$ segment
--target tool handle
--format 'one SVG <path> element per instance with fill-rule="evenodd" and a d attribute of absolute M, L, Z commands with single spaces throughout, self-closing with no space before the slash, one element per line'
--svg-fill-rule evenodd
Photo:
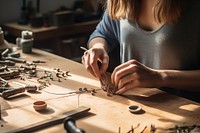
<path fill-rule="evenodd" d="M 0 89 L 0 93 L 1 93 L 8 90 L 14 89 L 15 88 L 1 86 Z"/>
<path fill-rule="evenodd" d="M 26 91 L 36 91 L 37 90 L 37 86 L 33 85 L 26 85 L 25 88 Z"/>
<path fill-rule="evenodd" d="M 25 88 L 24 87 L 22 88 L 13 89 L 7 90 L 2 92 L 1 96 L 6 99 L 7 98 L 16 94 L 22 93 L 25 92 Z"/>
<path fill-rule="evenodd" d="M 15 64 L 15 62 L 9 60 L 5 60 L 5 61 L 0 60 L 0 64 L 11 66 L 14 66 Z"/>
<path fill-rule="evenodd" d="M 9 72 L 11 71 L 7 72 L 0 72 L 0 77 L 4 79 L 5 81 L 5 79 L 9 79 L 14 78 L 20 76 L 20 72 L 19 71 L 15 71 Z"/>
<path fill-rule="evenodd" d="M 26 63 L 26 60 L 21 59 L 13 57 L 5 57 L 2 59 L 9 60 L 20 63 Z"/>
<path fill-rule="evenodd" d="M 77 127 L 75 123 L 75 120 L 70 117 L 68 117 L 64 119 L 64 127 L 67 132 L 68 133 L 85 133 L 85 131 Z"/>

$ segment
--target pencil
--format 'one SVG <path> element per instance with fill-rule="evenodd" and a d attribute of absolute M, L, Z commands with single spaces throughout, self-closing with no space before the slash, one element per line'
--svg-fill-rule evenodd
<path fill-rule="evenodd" d="M 88 49 L 84 47 L 81 46 L 80 48 L 85 51 L 89 50 Z"/>

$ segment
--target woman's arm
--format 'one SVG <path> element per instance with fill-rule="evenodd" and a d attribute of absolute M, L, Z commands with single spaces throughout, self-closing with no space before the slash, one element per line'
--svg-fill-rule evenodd
<path fill-rule="evenodd" d="M 90 49 L 85 52 L 83 57 L 82 59 L 86 69 L 94 76 L 100 79 L 102 74 L 107 70 L 109 61 L 108 52 L 112 49 L 119 45 L 118 39 L 119 41 L 119 22 L 117 21 L 111 20 L 106 11 L 105 12 L 102 19 L 98 25 L 97 26 L 94 32 L 91 34 L 88 45 L 89 48 Z M 101 66 L 97 65 L 99 64 L 98 62 L 102 63 L 101 64 Z"/>
<path fill-rule="evenodd" d="M 102 48 L 106 50 L 106 52 L 109 52 L 109 50 L 107 42 L 104 38 L 98 37 L 94 38 L 89 42 L 89 48 Z"/>
<path fill-rule="evenodd" d="M 118 90 L 116 93 L 121 94 L 125 92 L 130 89 L 133 89 L 137 87 L 154 88 L 158 88 L 165 87 L 191 91 L 199 91 L 200 93 L 200 70 L 187 71 L 171 70 L 160 70 L 152 69 L 146 66 L 135 60 L 130 60 L 116 67 L 111 76 L 112 83 L 115 85 Z"/>
<path fill-rule="evenodd" d="M 161 83 L 161 86 L 165 87 L 176 88 L 182 90 L 195 91 L 199 91 L 200 93 L 200 70 L 190 70 L 186 71 L 172 70 L 160 70 L 157 72 L 160 72 L 162 76 L 162 80 L 163 79 Z"/>

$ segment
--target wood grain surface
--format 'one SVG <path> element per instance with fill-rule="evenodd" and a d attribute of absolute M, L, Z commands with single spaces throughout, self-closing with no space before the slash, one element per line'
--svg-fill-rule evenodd
<path fill-rule="evenodd" d="M 115 95 L 111 97 L 107 96 L 105 92 L 100 87 L 100 82 L 89 74 L 85 69 L 83 65 L 72 61 L 34 48 L 32 54 L 21 54 L 21 58 L 29 61 L 36 60 L 44 60 L 48 63 L 37 65 L 38 71 L 38 77 L 42 74 L 42 70 L 52 70 L 52 68 L 59 68 L 64 71 L 70 71 L 70 76 L 65 79 L 63 79 L 59 82 L 56 80 L 51 82 L 50 86 L 39 91 L 36 93 L 30 93 L 26 92 L 6 100 L 0 97 L 0 102 L 2 110 L 2 119 L 3 127 L 0 127 L 0 132 L 7 132 L 35 124 L 45 120 L 50 119 L 64 113 L 77 108 L 77 106 L 85 106 L 91 108 L 89 116 L 80 119 L 76 121 L 78 127 L 85 130 L 88 133 L 118 133 L 120 128 L 121 133 L 128 132 L 132 126 L 135 127 L 135 133 L 139 133 L 146 127 L 143 133 L 149 133 L 151 124 L 155 125 L 157 129 L 156 132 L 164 133 L 169 131 L 165 130 L 173 127 L 176 125 L 182 126 L 183 125 L 187 125 L 200 124 L 200 104 L 159 90 L 155 88 L 150 89 L 148 88 L 137 88 L 130 91 L 123 95 Z M 49 127 L 36 131 L 43 133 L 54 133 L 56 132 L 63 133 L 67 132 L 64 130 L 63 123 L 58 125 Z M 79 95 L 75 94 L 65 95 L 57 95 L 79 90 L 78 89 L 84 87 L 91 89 L 96 89 L 97 91 L 94 96 L 88 93 Z M 40 112 L 34 111 L 32 103 L 39 100 L 47 101 L 47 110 Z M 16 81 L 33 85 L 38 85 L 36 77 L 31 79 L 27 79 L 23 81 L 19 79 L 9 80 L 10 84 L 16 87 L 17 85 L 12 84 L 12 81 Z M 139 113 L 135 114 L 129 112 L 127 108 L 131 105 L 139 105 L 143 108 Z"/>

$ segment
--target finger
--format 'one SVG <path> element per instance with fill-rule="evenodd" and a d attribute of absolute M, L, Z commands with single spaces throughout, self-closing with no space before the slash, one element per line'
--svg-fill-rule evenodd
<path fill-rule="evenodd" d="M 122 69 L 123 69 L 132 64 L 134 64 L 138 65 L 138 62 L 135 60 L 132 60 L 128 61 L 116 67 L 113 72 L 111 76 L 111 78 L 112 80 L 111 79 L 112 83 L 116 82 L 114 80 L 114 78 L 117 72 L 121 70 Z"/>
<path fill-rule="evenodd" d="M 109 63 L 109 57 L 108 56 L 104 56 L 103 61 L 102 59 L 102 63 L 100 69 L 100 74 L 103 75 L 106 71 L 108 67 Z"/>
<path fill-rule="evenodd" d="M 135 88 L 135 85 L 138 84 L 134 81 L 132 81 L 128 83 L 122 88 L 117 91 L 116 90 L 116 94 L 122 94 L 131 89 Z"/>
<path fill-rule="evenodd" d="M 96 57 L 94 52 L 91 52 L 90 55 L 89 62 L 90 60 L 90 65 L 92 70 L 95 75 L 95 77 L 99 78 L 100 80 L 101 76 L 99 69 L 98 62 L 97 56 L 98 58 L 97 54 Z"/>
<path fill-rule="evenodd" d="M 135 73 L 131 73 L 133 74 L 129 74 L 120 79 L 118 84 L 117 87 L 119 89 L 123 88 L 125 85 L 131 82 L 136 80 L 137 78 L 137 74 Z"/>
<path fill-rule="evenodd" d="M 133 73 L 137 72 L 137 68 L 138 70 L 137 65 L 133 64 L 129 64 L 131 65 L 127 65 L 129 66 L 125 65 L 127 67 L 125 67 L 122 69 L 120 69 L 114 73 L 113 73 L 112 77 L 113 76 L 112 78 L 113 82 L 114 85 L 115 83 L 115 86 L 118 86 L 120 80 L 125 77 L 132 74 Z"/>
<path fill-rule="evenodd" d="M 88 72 L 90 72 L 95 78 L 96 76 L 92 70 L 92 69 L 89 64 L 90 64 L 89 60 L 88 60 L 90 56 L 87 51 L 86 53 L 85 51 L 84 56 L 82 56 L 82 62 Z"/>
<path fill-rule="evenodd" d="M 120 65 L 115 68 L 114 72 L 124 68 L 132 64 L 139 65 L 141 64 L 137 61 L 135 60 L 131 60 L 129 61 L 128 61 Z"/>
<path fill-rule="evenodd" d="M 111 76 L 111 80 L 113 84 L 118 84 L 114 82 L 118 82 L 114 80 L 117 80 L 115 78 L 117 74 L 117 72 L 126 68 L 126 67 L 130 67 L 126 70 L 129 71 L 129 68 L 130 69 L 132 69 L 133 66 L 133 69 L 134 70 L 130 70 L 130 72 L 131 74 L 132 73 L 138 70 L 135 70 L 140 67 L 142 64 L 135 60 L 132 60 L 128 61 L 122 64 L 117 67 L 116 67 Z M 128 74 L 129 72 L 127 72 L 125 73 Z M 134 67 L 135 65 L 135 69 Z M 121 76 L 123 76 L 122 74 Z M 137 66 L 139 67 L 136 67 Z"/>

